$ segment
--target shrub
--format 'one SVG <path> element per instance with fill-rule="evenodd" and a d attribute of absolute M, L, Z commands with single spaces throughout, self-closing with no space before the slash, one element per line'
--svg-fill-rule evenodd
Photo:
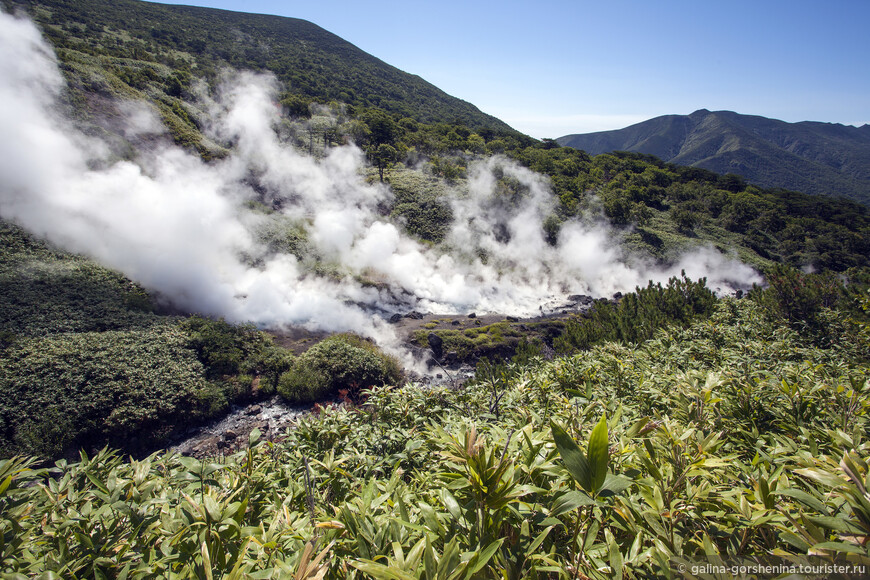
<path fill-rule="evenodd" d="M 208 399 L 208 407 L 221 406 L 220 397 L 206 395 L 208 385 L 203 377 L 203 368 L 187 345 L 187 336 L 174 325 L 161 325 L 142 331 L 64 334 L 43 338 L 22 339 L 6 350 L 0 361 L 0 414 L 2 425 L 0 456 L 22 452 L 54 457 L 71 451 L 78 446 L 100 446 L 106 444 L 133 449 L 159 443 L 172 426 L 190 418 L 203 398 Z"/>
<path fill-rule="evenodd" d="M 206 368 L 208 378 L 212 379 L 227 375 L 234 375 L 239 373 L 239 366 L 245 357 L 245 344 L 254 332 L 253 328 L 235 326 L 223 320 L 213 320 L 198 316 L 194 316 L 182 322 L 182 328 L 191 335 L 191 345 L 196 352 L 198 358 Z"/>
<path fill-rule="evenodd" d="M 588 349 L 593 345 L 606 341 L 640 342 L 651 338 L 657 329 L 673 324 L 687 324 L 695 318 L 709 316 L 715 307 L 716 297 L 706 286 L 705 277 L 695 282 L 686 277 L 684 272 L 682 278 L 672 277 L 666 287 L 650 282 L 646 288 L 637 287 L 634 293 L 626 294 L 618 304 L 600 300 L 583 318 L 566 323 L 564 334 L 555 341 L 556 349 L 563 352 Z"/>
<path fill-rule="evenodd" d="M 842 282 L 830 274 L 805 274 L 793 268 L 783 265 L 775 265 L 765 274 L 769 286 L 765 289 L 755 286 L 749 296 L 764 307 L 769 313 L 783 318 L 794 326 L 804 326 L 814 327 L 818 325 L 818 314 L 822 309 L 833 307 L 841 294 Z"/>
<path fill-rule="evenodd" d="M 273 344 L 270 336 L 257 330 L 251 325 L 235 325 L 227 322 L 222 319 L 214 320 L 197 316 L 193 316 L 182 322 L 182 327 L 191 336 L 191 345 L 205 368 L 208 380 L 217 380 L 242 373 L 246 374 L 263 375 L 274 384 L 280 374 L 288 369 L 292 363 L 292 353 Z"/>
<path fill-rule="evenodd" d="M 835 329 L 828 324 L 824 312 L 830 309 L 837 309 L 859 321 L 867 319 L 860 309 L 860 297 L 870 286 L 870 278 L 866 269 L 852 269 L 843 275 L 829 272 L 807 274 L 785 265 L 775 265 L 766 272 L 767 288 L 753 287 L 748 296 L 764 308 L 768 315 L 785 320 L 791 327 L 807 336 L 819 344 L 826 344 L 834 340 L 839 340 L 844 329 Z"/>
<path fill-rule="evenodd" d="M 291 369 L 294 361 L 294 356 L 290 351 L 275 345 L 269 344 L 248 358 L 242 366 L 244 372 L 260 376 L 259 390 L 261 394 L 269 395 L 275 392 L 282 374 Z"/>
<path fill-rule="evenodd" d="M 314 346 L 298 358 L 292 368 L 281 375 L 278 384 L 278 393 L 291 402 L 312 402 L 332 395 L 343 389 L 347 389 L 350 395 L 355 395 L 360 389 L 378 385 L 397 383 L 401 378 L 401 368 L 398 361 L 382 352 L 377 346 L 357 336 L 348 334 L 341 334 L 330 337 Z"/>

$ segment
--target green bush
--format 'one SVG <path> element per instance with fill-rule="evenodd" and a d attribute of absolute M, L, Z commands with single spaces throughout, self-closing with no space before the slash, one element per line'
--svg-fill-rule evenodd
<path fill-rule="evenodd" d="M 100 446 L 106 444 L 133 449 L 157 443 L 177 424 L 196 413 L 197 403 L 207 386 L 202 366 L 188 346 L 188 337 L 176 325 L 161 325 L 142 331 L 65 334 L 44 338 L 21 339 L 4 351 L 0 363 L 0 437 L 3 441 L 1 455 L 23 452 L 56 457 L 80 446 Z"/>
<path fill-rule="evenodd" d="M 276 364 L 281 364 L 273 350 L 277 348 L 273 345 L 269 336 L 256 330 L 252 325 L 234 325 L 222 319 L 214 320 L 194 315 L 181 323 L 182 328 L 187 331 L 191 338 L 191 344 L 205 368 L 207 376 L 210 380 L 237 375 L 242 372 L 266 372 L 270 370 L 266 359 L 271 356 Z"/>
<path fill-rule="evenodd" d="M 832 330 L 825 320 L 824 311 L 835 308 L 847 313 L 859 320 L 867 320 L 860 310 L 859 299 L 870 285 L 870 273 L 865 269 L 852 269 L 844 274 L 836 274 L 829 272 L 807 274 L 785 265 L 778 264 L 768 270 L 765 276 L 768 286 L 764 288 L 757 286 L 753 287 L 748 296 L 763 307 L 770 316 L 783 319 L 793 328 L 809 336 L 815 341 L 829 342 L 838 338 L 843 329 Z"/>
<path fill-rule="evenodd" d="M 290 351 L 275 345 L 269 344 L 252 355 L 242 364 L 242 371 L 260 377 L 259 392 L 264 395 L 271 395 L 276 391 L 280 377 L 293 366 L 294 356 Z"/>
<path fill-rule="evenodd" d="M 841 296 L 842 282 L 830 274 L 805 274 L 786 265 L 775 265 L 766 274 L 767 288 L 754 287 L 749 296 L 764 307 L 769 313 L 782 317 L 793 325 L 804 326 L 818 326 L 818 315 L 823 308 L 832 308 Z"/>
<path fill-rule="evenodd" d="M 229 402 L 225 390 L 220 384 L 209 382 L 195 393 L 194 400 L 194 406 L 196 410 L 196 419 L 202 419 L 215 416 L 228 410 L 229 406 Z"/>
<path fill-rule="evenodd" d="M 696 318 L 709 316 L 716 304 L 716 297 L 706 286 L 705 277 L 695 282 L 686 277 L 684 272 L 681 279 L 676 277 L 670 279 L 667 286 L 650 282 L 646 288 L 637 287 L 634 293 L 627 294 L 617 304 L 600 300 L 582 319 L 566 322 L 564 334 L 555 341 L 556 349 L 562 352 L 589 349 L 592 345 L 607 341 L 639 342 L 651 338 L 656 330 L 672 324 L 684 325 Z"/>
<path fill-rule="evenodd" d="M 360 389 L 387 384 L 393 384 L 401 380 L 401 368 L 397 360 L 385 354 L 376 346 L 357 336 L 349 334 L 341 334 L 330 337 L 314 346 L 298 358 L 292 368 L 281 375 L 278 384 L 278 393 L 291 402 L 312 402 L 335 394 L 340 390 L 346 390 L 352 396 L 358 393 Z"/>

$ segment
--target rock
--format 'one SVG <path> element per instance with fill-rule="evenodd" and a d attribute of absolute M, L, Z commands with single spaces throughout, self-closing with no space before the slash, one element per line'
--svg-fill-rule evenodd
<path fill-rule="evenodd" d="M 620 292 L 617 292 L 613 294 L 613 299 L 617 301 L 621 299 L 623 296 L 624 295 Z"/>
<path fill-rule="evenodd" d="M 403 317 L 402 316 L 402 315 L 397 313 L 392 315 L 389 319 L 389 323 L 394 324 L 395 324 L 401 321 Z"/>
<path fill-rule="evenodd" d="M 450 325 L 457 326 L 461 325 L 461 321 L 459 320 L 453 320 Z"/>
<path fill-rule="evenodd" d="M 443 347 L 443 339 L 435 333 L 429 333 L 427 337 L 428 344 L 429 344 L 436 358 L 440 359 L 443 353 L 442 349 Z"/>
<path fill-rule="evenodd" d="M 262 409 L 261 405 L 257 404 L 252 406 L 247 409 L 246 414 L 250 416 L 256 415 L 260 413 Z"/>
<path fill-rule="evenodd" d="M 567 296 L 567 300 L 574 303 L 585 304 L 590 304 L 595 300 L 592 296 L 581 294 L 577 294 L 573 295 Z"/>
<path fill-rule="evenodd" d="M 448 365 L 453 365 L 459 362 L 458 352 L 454 351 L 449 351 L 445 357 L 445 363 Z"/>
<path fill-rule="evenodd" d="M 419 320 L 424 318 L 423 314 L 417 311 L 412 311 L 404 315 L 405 318 L 416 319 L 414 320 Z"/>
<path fill-rule="evenodd" d="M 468 313 L 468 318 L 473 319 L 477 317 L 476 313 L 470 313 L 469 315 Z"/>
<path fill-rule="evenodd" d="M 222 440 L 218 440 L 216 443 L 217 448 L 219 449 L 223 449 L 227 447 L 228 447 L 228 445 L 226 441 Z"/>
<path fill-rule="evenodd" d="M 224 434 L 223 437 L 225 440 L 230 441 L 235 440 L 238 436 L 238 435 L 235 431 L 231 430 L 227 430 Z"/>
<path fill-rule="evenodd" d="M 513 316 L 507 316 L 506 319 L 509 322 L 518 322 L 519 319 L 517 317 Z"/>

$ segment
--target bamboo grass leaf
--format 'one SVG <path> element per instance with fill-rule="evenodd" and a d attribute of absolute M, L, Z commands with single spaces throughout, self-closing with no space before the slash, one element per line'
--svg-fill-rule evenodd
<path fill-rule="evenodd" d="M 790 497 L 797 500 L 807 506 L 824 515 L 829 515 L 829 512 L 827 508 L 820 500 L 801 490 L 793 488 L 785 488 L 787 489 L 773 491 L 771 495 L 776 495 Z"/>
<path fill-rule="evenodd" d="M 601 418 L 593 430 L 590 436 L 587 452 L 587 458 L 591 472 L 591 491 L 596 494 L 604 483 L 607 473 L 609 458 L 609 444 L 608 427 L 606 417 L 603 413 Z"/>
<path fill-rule="evenodd" d="M 358 560 L 350 563 L 353 567 L 379 580 L 417 580 L 416 576 L 394 567 L 382 564 L 369 560 Z"/>
<path fill-rule="evenodd" d="M 852 553 L 865 556 L 867 553 L 866 549 L 858 545 L 841 542 L 830 541 L 816 544 L 810 549 L 810 554 L 817 554 L 819 550 Z"/>
<path fill-rule="evenodd" d="M 466 580 L 470 579 L 487 564 L 505 540 L 504 537 L 489 544 L 484 549 L 479 551 L 474 554 L 467 564 L 464 577 Z"/>
<path fill-rule="evenodd" d="M 593 492 L 592 479 L 592 471 L 588 460 L 574 440 L 564 429 L 551 420 L 550 424 L 553 437 L 560 455 L 569 473 L 572 477 L 583 489 L 589 493 Z"/>
<path fill-rule="evenodd" d="M 201 546 L 201 552 L 203 564 L 204 575 L 207 580 L 213 580 L 213 576 L 212 565 L 209 553 L 209 550 L 206 542 L 204 541 Z"/>
<path fill-rule="evenodd" d="M 583 506 L 597 505 L 597 502 L 583 492 L 574 490 L 564 494 L 558 497 L 550 506 L 550 516 L 557 517 Z"/>
<path fill-rule="evenodd" d="M 600 488 L 598 494 L 603 497 L 608 497 L 620 494 L 631 487 L 632 481 L 626 477 L 620 475 L 616 475 L 608 473 L 605 478 L 603 484 Z"/>

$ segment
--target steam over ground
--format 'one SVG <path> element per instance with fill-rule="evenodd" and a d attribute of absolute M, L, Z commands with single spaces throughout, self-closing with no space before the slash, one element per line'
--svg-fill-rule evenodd
<path fill-rule="evenodd" d="M 245 73 L 234 74 L 211 99 L 209 135 L 219 142 L 234 144 L 230 156 L 210 164 L 170 144 L 138 152 L 135 161 L 118 160 L 107 144 L 79 132 L 61 115 L 58 101 L 65 86 L 51 50 L 31 23 L 0 13 L 0 195 L 0 214 L 69 250 L 90 255 L 189 310 L 274 327 L 293 323 L 330 331 L 349 330 L 374 337 L 388 348 L 395 340 L 383 317 L 413 309 L 441 313 L 493 311 L 519 315 L 537 314 L 541 306 L 570 294 L 608 295 L 685 272 L 692 277 L 707 276 L 710 287 L 724 289 L 759 281 L 753 270 L 710 249 L 686 255 L 674 267 L 662 269 L 646 261 L 625 256 L 618 246 L 618 234 L 601 223 L 575 221 L 564 225 L 554 246 L 547 244 L 541 225 L 554 203 L 546 179 L 503 158 L 492 158 L 470 165 L 468 187 L 451 198 L 455 220 L 445 242 L 434 248 L 417 242 L 378 211 L 392 200 L 389 187 L 364 181 L 365 156 L 354 144 L 331 148 L 322 159 L 315 159 L 282 142 L 274 129 L 280 118 L 272 78 Z M 305 232 L 307 256 L 271 253 L 256 233 L 277 217 L 251 211 L 246 202 L 264 198 L 279 208 L 281 219 Z M 125 115 L 124 133 L 129 139 L 164 131 L 148 105 L 129 102 L 118 105 Z M 497 191 L 497 174 L 518 181 L 525 195 L 508 198 Z"/>

